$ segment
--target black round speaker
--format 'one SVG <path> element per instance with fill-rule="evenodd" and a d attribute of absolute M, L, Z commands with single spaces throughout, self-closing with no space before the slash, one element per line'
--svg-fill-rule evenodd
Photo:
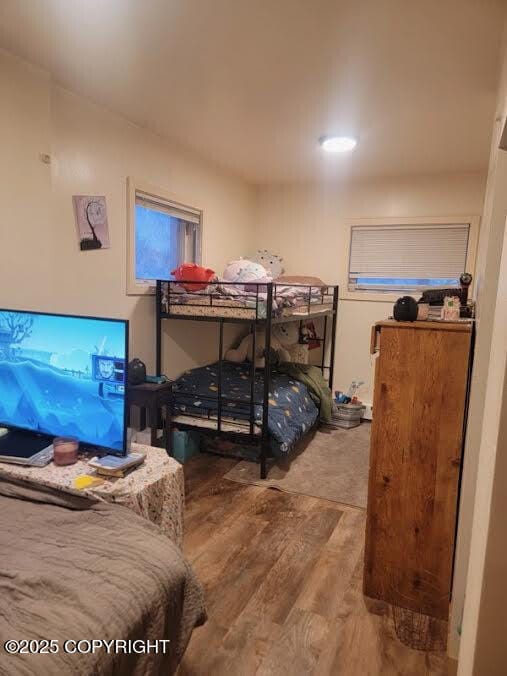
<path fill-rule="evenodd" d="M 414 298 L 410 296 L 403 296 L 398 299 L 394 305 L 393 312 L 394 319 L 398 321 L 408 321 L 412 322 L 416 320 L 418 315 L 418 305 Z"/>
<path fill-rule="evenodd" d="M 131 385 L 137 385 L 146 382 L 146 367 L 144 363 L 138 358 L 134 358 L 128 365 L 128 383 Z"/>

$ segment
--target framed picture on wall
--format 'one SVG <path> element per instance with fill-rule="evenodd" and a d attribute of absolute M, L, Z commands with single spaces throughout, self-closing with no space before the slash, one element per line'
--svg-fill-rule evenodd
<path fill-rule="evenodd" d="M 101 249 L 110 247 L 106 202 L 105 196 L 96 196 L 74 195 L 73 200 L 76 224 L 78 233 L 80 249 L 83 251 Z"/>

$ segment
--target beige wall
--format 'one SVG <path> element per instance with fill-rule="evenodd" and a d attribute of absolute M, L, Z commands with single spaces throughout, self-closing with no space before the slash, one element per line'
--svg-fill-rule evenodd
<path fill-rule="evenodd" d="M 358 183 L 315 185 L 266 186 L 259 189 L 256 225 L 256 239 L 259 246 L 268 248 L 283 255 L 287 272 L 293 274 L 307 274 L 321 276 L 327 283 L 339 283 L 342 289 L 346 289 L 349 237 L 348 219 L 373 218 L 465 216 L 481 215 L 486 177 L 482 174 L 423 177 L 401 177 Z M 392 311 L 392 300 L 385 302 L 341 299 L 339 309 L 335 371 L 335 388 L 345 389 L 353 379 L 365 380 L 367 384 L 361 393 L 364 401 L 372 401 L 373 361 L 369 354 L 370 328 L 375 321 L 385 319 Z"/>
<path fill-rule="evenodd" d="M 477 333 L 462 481 L 460 507 L 460 520 L 457 539 L 452 609 L 450 627 L 449 653 L 457 658 L 465 597 L 465 589 L 469 559 L 472 524 L 481 438 L 483 426 L 484 403 L 486 395 L 497 291 L 507 210 L 507 153 L 498 149 L 499 140 L 507 118 L 507 61 L 506 57 L 501 77 L 496 115 L 493 129 L 491 154 L 476 269 L 477 291 Z"/>
<path fill-rule="evenodd" d="M 50 148 L 50 104 L 49 79 L 46 73 L 3 56 L 0 51 L 0 251 L 1 255 L 0 274 L 0 306 L 38 306 L 48 308 L 46 297 L 52 297 L 54 292 L 53 277 L 53 222 L 49 217 L 51 198 L 51 185 L 50 168 L 39 161 L 39 153 L 48 153 Z"/>
<path fill-rule="evenodd" d="M 491 488 L 491 499 L 489 507 L 490 520 L 487 531 L 488 535 L 484 555 L 484 563 L 478 619 L 472 672 L 467 672 L 464 667 L 459 674 L 472 673 L 476 676 L 503 676 L 507 662 L 507 646 L 505 642 L 505 610 L 507 606 L 507 548 L 505 534 L 505 516 L 507 512 L 507 450 L 507 369 L 500 375 L 503 382 L 503 392 L 496 390 L 498 398 L 497 425 L 490 449 L 495 448 L 493 469 L 494 477 Z M 502 316 L 507 326 L 507 315 L 505 311 L 507 302 L 507 284 L 504 278 L 503 299 L 504 311 Z M 464 640 L 468 639 L 468 634 L 464 634 Z M 504 246 L 507 251 L 507 238 Z M 507 269 L 507 256 L 504 264 Z M 480 578 L 475 581 L 478 587 Z M 504 341 L 507 337 L 504 331 Z"/>
<path fill-rule="evenodd" d="M 507 444 L 507 370 L 507 152 L 498 149 L 499 140 L 507 123 L 507 49 L 506 45 L 493 138 L 482 231 L 479 249 L 478 268 L 480 282 L 478 304 L 477 341 L 463 479 L 453 600 L 452 632 L 459 621 L 463 607 L 463 631 L 459 649 L 459 675 L 504 674 L 507 657 L 507 647 L 505 643 L 505 605 L 507 601 L 507 551 L 505 536 L 505 514 L 507 477 L 505 459 Z"/>
<path fill-rule="evenodd" d="M 503 255 L 495 314 L 495 320 L 485 401 L 484 421 L 480 447 L 469 568 L 466 591 L 462 644 L 459 667 L 459 676 L 472 675 L 504 676 L 507 662 L 507 646 L 505 640 L 505 618 L 507 603 L 507 549 L 505 519 L 507 507 L 507 275 L 507 226 L 503 244 Z"/>
<path fill-rule="evenodd" d="M 154 364 L 154 297 L 126 296 L 126 178 L 130 175 L 164 188 L 185 202 L 196 204 L 204 210 L 203 243 L 203 262 L 220 272 L 228 259 L 249 253 L 253 245 L 252 221 L 255 193 L 247 184 L 156 136 L 50 83 L 48 76 L 0 52 L 2 104 L 0 111 L 2 166 L 0 226 L 4 254 L 0 274 L 0 305 L 129 318 L 131 322 L 131 354 L 140 356 L 152 371 Z M 111 242 L 110 250 L 80 252 L 77 243 L 72 202 L 72 194 L 101 194 L 106 195 Z M 171 358 L 165 360 L 165 371 L 172 375 L 197 361 L 214 358 L 210 336 L 217 328 L 213 325 L 200 326 L 199 330 L 187 322 L 175 322 L 165 329 Z M 39 152 L 51 152 L 51 166 L 40 163 Z"/>

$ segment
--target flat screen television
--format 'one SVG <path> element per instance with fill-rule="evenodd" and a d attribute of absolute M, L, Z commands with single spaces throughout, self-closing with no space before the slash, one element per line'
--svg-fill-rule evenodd
<path fill-rule="evenodd" d="M 19 429 L 25 437 L 27 432 L 43 437 L 76 436 L 82 445 L 106 450 L 110 454 L 125 455 L 127 451 L 126 398 L 126 378 L 128 358 L 128 321 L 124 320 L 0 309 L 0 425 L 14 431 Z"/>

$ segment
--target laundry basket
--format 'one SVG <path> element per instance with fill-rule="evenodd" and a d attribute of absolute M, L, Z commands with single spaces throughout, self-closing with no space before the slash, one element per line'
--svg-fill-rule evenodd
<path fill-rule="evenodd" d="M 361 424 L 361 419 L 366 408 L 361 404 L 354 404 L 350 403 L 348 404 L 339 404 L 336 406 L 336 410 L 333 414 L 333 423 L 337 426 L 348 429 L 356 427 Z"/>

